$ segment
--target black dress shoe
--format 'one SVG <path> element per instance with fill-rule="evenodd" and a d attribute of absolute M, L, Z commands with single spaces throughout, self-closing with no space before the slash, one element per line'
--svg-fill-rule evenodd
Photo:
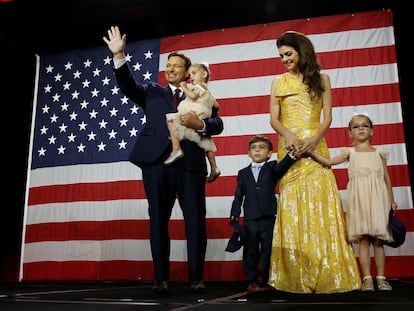
<path fill-rule="evenodd" d="M 203 281 L 204 280 L 199 280 L 201 281 L 192 281 L 190 284 L 190 291 L 196 293 L 204 292 L 206 289 L 206 287 Z"/>
<path fill-rule="evenodd" d="M 168 293 L 169 289 L 168 288 L 168 282 L 166 281 L 154 281 L 152 289 L 153 290 L 158 293 Z"/>

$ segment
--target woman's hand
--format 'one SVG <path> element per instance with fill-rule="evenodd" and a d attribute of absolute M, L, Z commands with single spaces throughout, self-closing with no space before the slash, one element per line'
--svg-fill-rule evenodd
<path fill-rule="evenodd" d="M 304 141 L 293 134 L 290 135 L 285 137 L 285 148 L 290 151 L 292 151 L 296 154 L 299 154 L 300 152 L 301 146 L 304 142 Z"/>
<path fill-rule="evenodd" d="M 318 141 L 316 137 L 314 136 L 310 137 L 309 137 L 303 140 L 299 150 L 298 151 L 299 154 L 306 154 L 312 152 L 316 147 L 318 143 Z"/>

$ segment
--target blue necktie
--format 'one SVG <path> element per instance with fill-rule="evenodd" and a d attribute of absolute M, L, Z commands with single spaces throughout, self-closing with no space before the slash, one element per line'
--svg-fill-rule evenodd
<path fill-rule="evenodd" d="M 253 175 L 255 179 L 256 183 L 257 182 L 260 170 L 262 166 L 263 165 L 254 165 L 256 166 L 252 166 L 253 171 Z"/>

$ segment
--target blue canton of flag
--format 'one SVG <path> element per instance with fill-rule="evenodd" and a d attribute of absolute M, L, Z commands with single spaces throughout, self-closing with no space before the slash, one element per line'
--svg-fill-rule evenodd
<path fill-rule="evenodd" d="M 36 109 L 32 154 L 32 169 L 43 167 L 78 164 L 105 163 L 126 160 L 145 122 L 145 115 L 139 104 L 131 101 L 119 90 L 113 71 L 113 64 L 112 55 L 106 47 L 73 51 L 66 53 L 42 57 L 40 59 Z M 128 44 L 125 52 L 127 61 L 132 70 L 136 80 L 142 83 L 157 82 L 159 60 L 160 40 L 148 40 Z"/>

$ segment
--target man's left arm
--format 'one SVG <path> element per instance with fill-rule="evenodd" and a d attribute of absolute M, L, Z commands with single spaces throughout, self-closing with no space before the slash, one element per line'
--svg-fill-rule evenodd
<path fill-rule="evenodd" d="M 217 135 L 221 134 L 224 128 L 223 121 L 218 114 L 218 110 L 215 106 L 212 109 L 212 114 L 210 118 L 207 118 L 203 120 L 205 126 L 204 127 L 201 131 L 199 129 L 199 133 L 203 136 L 208 136 Z"/>
<path fill-rule="evenodd" d="M 209 136 L 221 134 L 224 128 L 222 119 L 219 117 L 217 108 L 213 107 L 212 109 L 212 113 L 211 117 L 201 120 L 198 117 L 195 112 L 190 112 L 185 114 L 180 117 L 181 124 L 187 127 L 195 130 L 202 136 Z"/>

